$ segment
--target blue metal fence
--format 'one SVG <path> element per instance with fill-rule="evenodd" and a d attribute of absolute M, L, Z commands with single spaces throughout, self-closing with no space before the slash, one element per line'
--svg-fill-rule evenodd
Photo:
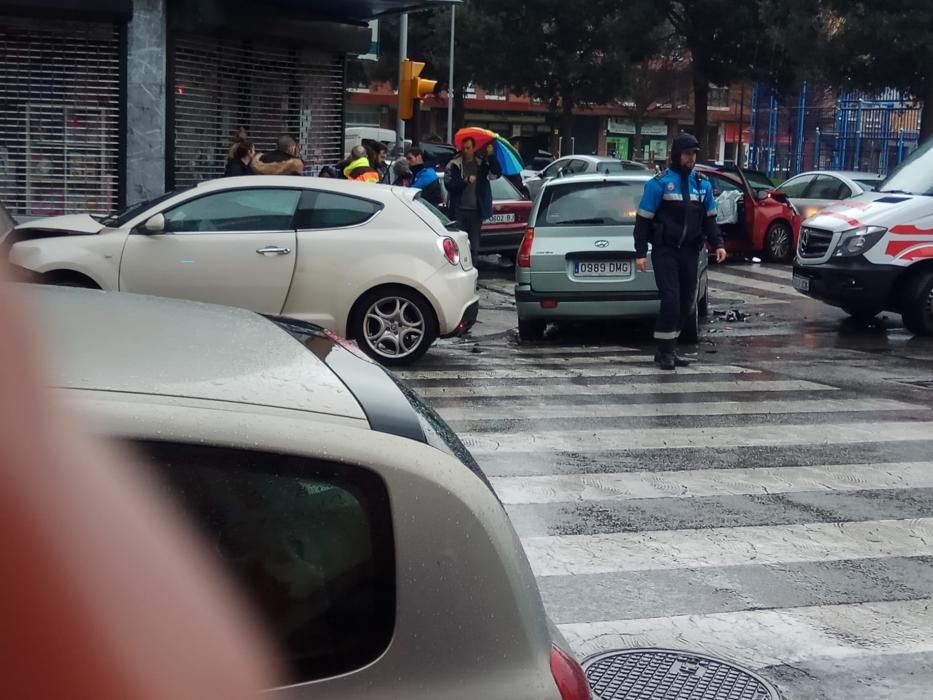
<path fill-rule="evenodd" d="M 771 176 L 782 179 L 802 171 L 814 169 L 856 170 L 886 174 L 904 159 L 918 145 L 921 108 L 903 98 L 894 90 L 870 97 L 856 93 L 833 94 L 813 87 L 804 82 L 795 96 L 782 99 L 765 85 L 754 84 L 752 92 L 752 107 L 749 123 L 751 136 L 748 155 L 749 166 L 768 172 Z"/>

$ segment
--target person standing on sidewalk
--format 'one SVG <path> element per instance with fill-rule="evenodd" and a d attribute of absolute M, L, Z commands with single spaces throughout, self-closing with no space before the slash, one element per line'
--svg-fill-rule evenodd
<path fill-rule="evenodd" d="M 484 157 L 480 157 L 475 150 L 475 141 L 468 137 L 462 141 L 462 151 L 448 163 L 445 175 L 445 184 L 448 195 L 448 216 L 459 224 L 460 228 L 468 233 L 470 241 L 471 255 L 474 261 L 479 253 L 480 237 L 482 222 L 492 216 L 492 195 L 489 181 L 491 177 L 499 177 L 502 173 L 501 168 L 495 157 L 492 144 L 487 145 Z"/>
<path fill-rule="evenodd" d="M 670 167 L 646 183 L 636 218 L 635 232 L 636 266 L 639 272 L 648 272 L 648 244 L 652 244 L 651 260 L 661 300 L 661 306 L 654 335 L 657 345 L 655 361 L 665 371 L 689 365 L 689 361 L 675 353 L 676 342 L 687 318 L 697 300 L 697 290 L 699 257 L 706 241 L 715 249 L 716 263 L 726 260 L 723 238 L 716 222 L 716 203 L 710 182 L 694 171 L 699 144 L 695 136 L 684 133 L 675 138 L 672 146 Z"/>
<path fill-rule="evenodd" d="M 406 154 L 406 159 L 412 175 L 411 186 L 422 190 L 422 197 L 436 207 L 442 207 L 444 203 L 443 193 L 438 175 L 432 166 L 425 164 L 422 150 L 418 147 L 412 147 Z"/>

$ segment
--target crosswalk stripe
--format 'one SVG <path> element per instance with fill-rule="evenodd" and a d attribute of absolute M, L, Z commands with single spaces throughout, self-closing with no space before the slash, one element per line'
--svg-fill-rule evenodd
<path fill-rule="evenodd" d="M 933 462 L 907 462 L 903 463 L 857 464 L 702 470 L 657 472 L 604 473 L 579 475 L 557 475 L 490 478 L 491 483 L 505 505 L 520 505 L 588 501 L 616 501 L 640 499 L 679 498 L 808 492 L 933 488 Z"/>
<path fill-rule="evenodd" d="M 933 436 L 933 422 L 873 422 L 836 423 L 809 425 L 782 425 L 750 424 L 740 428 L 681 428 L 591 429 L 555 433 L 533 432 L 493 433 L 474 432 L 460 434 L 464 444 L 477 455 L 494 453 L 574 451 L 583 452 L 605 451 L 611 449 L 665 449 L 687 447 L 709 448 L 833 444 L 841 445 L 868 441 L 877 442 L 928 440 Z"/>
<path fill-rule="evenodd" d="M 713 307 L 720 301 L 724 299 L 739 301 L 751 305 L 778 305 L 791 303 L 791 299 L 775 299 L 749 294 L 739 292 L 714 286 L 710 286 L 710 300 Z"/>
<path fill-rule="evenodd" d="M 709 273 L 709 279 L 717 283 L 726 284 L 760 290 L 791 297 L 799 297 L 799 293 L 796 292 L 790 284 L 784 285 L 741 276 L 723 273 L 711 270 Z"/>
<path fill-rule="evenodd" d="M 615 369 L 581 368 L 574 367 L 556 368 L 517 367 L 508 369 L 472 370 L 465 368 L 446 370 L 417 370 L 397 371 L 396 375 L 404 379 L 412 380 L 443 379 L 456 380 L 460 379 L 481 380 L 508 379 L 543 379 L 577 377 L 584 378 L 600 378 L 634 376 L 670 375 L 671 373 L 653 366 L 628 366 Z M 677 369 L 678 374 L 759 374 L 759 370 L 729 365 L 700 365 Z"/>
<path fill-rule="evenodd" d="M 481 387 L 446 386 L 442 387 L 417 387 L 416 391 L 425 398 L 484 398 L 560 396 L 603 396 L 610 397 L 660 394 L 675 394 L 710 393 L 716 394 L 739 393 L 810 391 L 838 391 L 836 387 L 803 380 L 768 380 L 734 381 L 698 382 L 628 383 L 596 385 L 562 384 L 536 385 L 492 385 Z"/>
<path fill-rule="evenodd" d="M 890 520 L 750 526 L 726 528 L 632 532 L 592 535 L 566 535 L 523 538 L 522 543 L 536 576 L 571 576 L 621 572 L 769 564 L 927 556 L 933 556 L 933 517 L 908 520 Z"/>
<path fill-rule="evenodd" d="M 753 669 L 797 663 L 820 657 L 838 660 L 879 655 L 910 654 L 933 652 L 933 598 L 923 598 L 916 600 L 868 602 L 862 603 L 720 613 L 565 624 L 557 626 L 581 658 L 605 650 L 617 648 L 647 647 L 688 649 L 726 658 Z"/>
<path fill-rule="evenodd" d="M 480 409 L 474 406 L 441 407 L 438 411 L 446 421 L 507 420 L 532 420 L 554 418 L 615 418 L 638 417 L 732 415 L 799 413 L 860 412 L 911 410 L 929 410 L 924 407 L 892 400 L 841 399 L 837 400 L 813 400 L 750 402 L 740 401 L 626 404 L 564 406 L 511 404 L 506 406 L 484 407 Z"/>

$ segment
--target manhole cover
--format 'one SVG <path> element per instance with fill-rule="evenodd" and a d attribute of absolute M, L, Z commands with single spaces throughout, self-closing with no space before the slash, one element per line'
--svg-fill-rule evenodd
<path fill-rule="evenodd" d="M 603 700 L 780 700 L 780 695 L 764 679 L 753 673 L 723 660 L 699 654 L 663 649 L 635 649 L 605 652 L 585 660 L 583 666 L 593 691 Z"/>

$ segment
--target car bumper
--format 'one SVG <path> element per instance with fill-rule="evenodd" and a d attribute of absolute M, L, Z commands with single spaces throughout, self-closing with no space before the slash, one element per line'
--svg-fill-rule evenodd
<path fill-rule="evenodd" d="M 446 266 L 425 283 L 425 291 L 437 314 L 439 336 L 446 337 L 462 332 L 459 326 L 468 315 L 469 308 L 474 305 L 478 306 L 479 296 L 477 292 L 478 271 L 474 268 L 465 271 L 459 266 Z"/>
<path fill-rule="evenodd" d="M 563 320 L 576 320 L 622 318 L 643 318 L 656 316 L 660 307 L 660 296 L 656 290 L 606 293 L 570 293 L 564 292 L 544 293 L 532 291 L 529 285 L 519 285 L 515 287 L 516 310 L 520 319 Z M 556 303 L 553 308 L 545 308 L 542 303 L 551 304 Z"/>
<path fill-rule="evenodd" d="M 512 230 L 505 230 L 481 231 L 480 240 L 480 253 L 499 253 L 516 254 L 521 243 L 524 233 L 524 227 Z"/>
<path fill-rule="evenodd" d="M 891 307 L 891 292 L 897 278 L 904 269 L 896 266 L 871 264 L 862 257 L 858 257 L 809 266 L 795 262 L 793 270 L 795 288 L 801 293 L 829 304 L 855 311 L 862 310 L 874 312 Z"/>
<path fill-rule="evenodd" d="M 446 333 L 440 336 L 445 338 L 458 336 L 466 333 L 474 326 L 478 318 L 479 304 L 479 300 L 477 299 L 469 304 L 464 311 L 460 321 L 453 331 Z"/>

